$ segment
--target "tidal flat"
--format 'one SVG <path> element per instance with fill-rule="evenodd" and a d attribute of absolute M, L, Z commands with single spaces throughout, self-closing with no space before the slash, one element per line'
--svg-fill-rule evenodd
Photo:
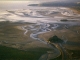
<path fill-rule="evenodd" d="M 17 23 L 4 22 L 0 22 L 0 54 L 1 52 L 0 56 L 0 60 L 27 60 L 25 59 L 30 60 L 38 60 L 43 53 L 44 55 L 47 51 L 52 50 L 51 48 L 47 47 L 48 46 L 44 44 L 39 42 L 36 40 L 31 39 L 29 36 L 29 34 L 32 32 L 27 33 L 26 37 L 24 34 L 24 30 L 20 30 L 20 29 L 16 27 L 18 26 L 22 26 L 26 24 L 27 25 L 29 25 L 29 23 L 21 24 L 19 23 L 15 24 Z"/>
<path fill-rule="evenodd" d="M 40 7 L 41 8 L 35 9 L 29 9 L 13 10 L 2 10 L 1 14 L 0 15 L 0 50 L 1 54 L 0 55 L 0 60 L 16 60 L 14 59 L 19 60 L 60 60 L 58 59 L 65 60 L 73 60 L 77 59 L 78 60 L 80 59 L 79 56 L 80 50 L 79 52 L 80 48 L 79 49 L 80 45 L 80 14 L 72 11 L 71 9 L 63 7 L 54 7 L 50 9 L 49 8 L 51 7 L 44 8 L 44 9 Z"/>

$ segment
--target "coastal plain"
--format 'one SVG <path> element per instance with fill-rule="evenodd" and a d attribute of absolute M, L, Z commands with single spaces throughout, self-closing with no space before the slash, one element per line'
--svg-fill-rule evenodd
<path fill-rule="evenodd" d="M 48 8 L 40 10 L 41 9 L 28 9 L 22 10 L 24 9 L 20 10 L 6 10 L 2 12 L 1 11 L 0 18 L 0 47 L 4 49 L 0 50 L 3 52 L 2 55 L 0 54 L 2 60 L 6 55 L 3 54 L 6 54 L 5 49 L 7 48 L 11 50 L 9 51 L 14 51 L 14 53 L 12 52 L 10 52 L 14 55 L 11 55 L 12 57 L 9 59 L 9 58 L 5 58 L 4 60 L 8 59 L 10 60 L 11 59 L 16 59 L 15 54 L 16 55 L 17 55 L 14 50 L 17 49 L 16 52 L 19 51 L 20 57 L 22 53 L 26 55 L 33 58 L 23 57 L 25 56 L 23 55 L 24 56 L 20 59 L 29 60 L 48 60 L 52 59 L 52 60 L 56 59 L 55 60 L 60 57 L 62 58 L 60 59 L 65 59 L 65 58 L 69 59 L 66 57 L 64 57 L 68 55 L 70 59 L 75 59 L 73 58 L 78 59 L 80 59 L 79 56 L 80 50 L 79 52 L 80 48 L 79 49 L 80 45 L 80 14 L 77 13 L 72 11 L 71 9 L 63 7 L 55 7 L 49 10 Z M 56 36 L 63 41 L 63 43 L 57 42 L 59 43 L 50 42 L 49 39 L 54 36 Z M 17 58 L 18 60 L 19 58 L 19 54 Z M 35 57 L 32 57 L 33 55 Z M 8 49 L 7 51 L 9 52 Z M 15 57 L 15 58 L 11 58 L 14 57 Z M 26 54 L 25 53 L 26 51 Z M 10 55 L 8 56 L 9 57 Z M 71 58 L 70 57 L 71 55 Z"/>

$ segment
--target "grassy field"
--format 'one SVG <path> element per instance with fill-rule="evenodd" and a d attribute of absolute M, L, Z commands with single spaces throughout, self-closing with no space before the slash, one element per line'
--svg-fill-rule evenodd
<path fill-rule="evenodd" d="M 80 60 L 80 50 L 66 50 L 71 54 L 72 60 Z"/>
<path fill-rule="evenodd" d="M 16 26 L 24 26 L 24 24 L 13 23 L 7 22 L 0 22 L 0 60 L 38 60 L 43 54 L 48 53 L 46 52 L 52 49 L 50 48 L 48 48 L 48 46 L 40 42 L 41 41 L 34 40 L 31 38 L 30 37 L 30 33 L 32 32 L 28 32 L 25 37 L 24 32 L 24 31 L 17 28 Z M 26 24 L 27 26 L 27 23 Z"/>
<path fill-rule="evenodd" d="M 0 44 L 0 60 L 38 60 L 41 55 L 47 52 L 44 52 L 49 49 L 43 49 L 45 48 L 40 49 L 42 48 L 38 49 L 38 51 L 29 51 L 31 50 L 27 51 L 24 51 L 12 48 L 4 46 L 1 46 Z"/>

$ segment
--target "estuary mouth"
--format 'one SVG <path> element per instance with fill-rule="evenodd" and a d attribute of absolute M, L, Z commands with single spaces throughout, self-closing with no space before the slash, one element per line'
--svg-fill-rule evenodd
<path fill-rule="evenodd" d="M 80 14 L 75 12 L 69 8 L 67 7 L 46 7 L 34 6 L 36 7 L 27 6 L 27 9 L 22 9 L 0 10 L 0 46 L 1 44 L 0 48 L 2 46 L 12 47 L 10 48 L 15 48 L 21 51 L 25 51 L 27 55 L 28 56 L 29 53 L 29 57 L 28 57 L 24 57 L 28 60 L 30 59 L 33 60 L 51 60 L 49 59 L 55 60 L 53 59 L 58 60 L 60 58 L 62 60 L 69 60 L 69 59 L 71 60 L 80 59 L 80 57 L 78 56 L 80 52 L 79 50 L 80 50 L 80 20 Z M 24 54 L 25 56 L 25 53 L 21 53 Z M 16 54 L 15 52 L 14 56 Z M 1 54 L 0 56 L 2 56 Z"/>

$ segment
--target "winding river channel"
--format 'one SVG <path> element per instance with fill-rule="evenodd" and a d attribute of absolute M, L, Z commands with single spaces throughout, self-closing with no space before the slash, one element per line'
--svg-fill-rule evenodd
<path fill-rule="evenodd" d="M 55 48 L 50 44 L 37 36 L 40 34 L 44 34 L 42 33 L 50 32 L 52 30 L 57 28 L 58 26 L 58 24 L 52 24 L 40 22 L 37 24 L 26 26 L 22 26 L 22 29 L 25 30 L 24 35 L 26 35 L 28 31 L 34 31 L 34 32 L 30 34 L 30 37 L 36 40 L 38 40 L 43 43 L 46 44 L 54 50 L 55 51 L 50 51 L 40 57 L 39 60 L 46 60 L 57 57 L 61 54 L 59 50 Z M 52 55 L 52 57 L 49 57 L 49 55 Z M 35 27 L 38 26 L 38 28 Z"/>
<path fill-rule="evenodd" d="M 63 28 L 63 25 L 65 29 L 68 29 L 69 27 L 76 26 L 76 25 L 80 26 L 80 14 L 74 14 L 74 12 L 68 8 L 62 7 L 52 7 L 54 8 L 48 7 L 38 7 L 30 8 L 29 6 L 29 9 L 13 10 L 1 10 L 0 17 L 0 21 L 4 21 L 17 22 L 23 23 L 28 22 L 28 23 L 32 23 L 34 24 L 30 24 L 26 25 L 28 24 L 22 25 L 20 25 L 21 29 L 25 31 L 24 33 L 25 37 L 29 31 L 31 31 L 30 38 L 33 38 L 31 39 L 39 41 L 45 44 L 53 49 L 52 51 L 47 51 L 47 53 L 42 55 L 39 59 L 40 60 L 48 60 L 56 58 L 60 56 L 61 54 L 62 56 L 62 60 L 68 60 L 69 57 L 67 52 L 65 48 L 64 48 L 62 43 L 57 43 L 57 44 L 46 41 L 44 39 L 40 38 L 39 39 L 39 35 L 41 35 L 41 34 L 56 30 L 56 29 Z M 67 42 L 67 40 L 64 36 L 63 34 L 62 39 L 64 40 L 64 44 L 74 44 L 78 45 L 77 43 L 71 42 Z M 77 31 L 73 31 L 76 32 L 78 34 L 80 33 Z M 60 21 L 63 20 L 65 21 Z"/>
<path fill-rule="evenodd" d="M 66 29 L 69 27 L 79 24 L 78 22 L 74 23 L 76 22 L 69 22 L 65 23 L 63 22 L 53 23 L 49 23 L 39 22 L 35 24 L 22 26 L 22 29 L 25 30 L 24 35 L 26 35 L 28 31 L 33 31 L 30 35 L 31 38 L 39 41 L 45 44 L 46 44 L 53 49 L 53 51 L 49 51 L 45 54 L 44 54 L 38 59 L 41 60 L 47 60 L 55 58 L 61 55 L 62 53 L 63 57 L 63 60 L 67 60 L 69 57 L 67 54 L 66 50 L 64 48 L 61 43 L 57 44 L 53 43 L 50 43 L 38 37 L 39 34 L 41 34 L 52 31 L 53 30 L 55 30 L 59 28 L 63 25 L 66 25 L 68 27 L 66 28 L 65 26 Z M 64 42 L 65 43 L 66 43 L 65 39 Z M 65 36 L 61 37 L 64 38 L 64 37 Z M 71 43 L 72 43 L 72 42 L 71 41 Z M 55 47 L 54 48 L 54 46 L 55 46 Z"/>

